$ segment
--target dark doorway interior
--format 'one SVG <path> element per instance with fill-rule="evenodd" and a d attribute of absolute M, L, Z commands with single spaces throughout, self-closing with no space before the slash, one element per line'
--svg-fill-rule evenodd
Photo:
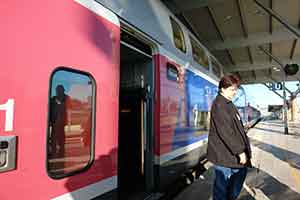
<path fill-rule="evenodd" d="M 120 199 L 132 199 L 132 195 L 142 199 L 147 193 L 147 177 L 149 173 L 144 166 L 148 164 L 146 159 L 150 156 L 146 147 L 150 145 L 145 142 L 152 142 L 146 139 L 151 123 L 152 113 L 146 112 L 149 102 L 147 99 L 147 90 L 144 88 L 151 88 L 153 84 L 152 58 L 128 46 L 121 44 L 121 51 L 120 76 L 119 120 L 119 152 L 118 163 L 119 167 L 118 172 L 118 182 Z"/>

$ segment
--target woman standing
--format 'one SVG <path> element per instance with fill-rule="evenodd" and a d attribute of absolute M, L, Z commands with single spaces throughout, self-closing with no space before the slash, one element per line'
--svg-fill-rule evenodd
<path fill-rule="evenodd" d="M 211 112 L 210 129 L 209 133 L 207 154 L 208 160 L 214 164 L 215 176 L 213 194 L 213 200 L 235 200 L 238 196 L 242 188 L 247 172 L 247 167 L 251 166 L 250 157 L 251 159 L 251 152 L 249 140 L 246 134 L 239 114 L 232 101 L 233 98 L 237 92 L 240 82 L 236 76 L 232 75 L 229 75 L 222 77 L 219 83 L 219 92 L 212 105 Z"/>

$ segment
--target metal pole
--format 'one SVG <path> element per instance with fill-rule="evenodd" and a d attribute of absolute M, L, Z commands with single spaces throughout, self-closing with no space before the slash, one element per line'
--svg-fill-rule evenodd
<path fill-rule="evenodd" d="M 273 60 L 279 64 L 283 71 L 284 73 L 284 65 L 279 59 L 269 52 L 264 49 L 263 47 L 259 46 L 258 45 L 258 49 L 263 52 L 267 55 L 271 57 Z"/>
<path fill-rule="evenodd" d="M 300 33 L 299 29 L 296 28 L 289 24 L 287 20 L 286 20 L 273 10 L 269 8 L 264 6 L 263 4 L 256 0 L 253 0 L 256 4 L 264 10 L 271 15 L 276 19 L 292 33 L 298 38 L 296 39 L 300 39 Z"/>
<path fill-rule="evenodd" d="M 286 93 L 285 86 L 286 76 L 284 72 L 283 88 L 284 106 L 283 104 L 284 114 L 284 134 L 288 134 L 288 128 L 287 119 L 288 121 L 287 116 L 287 106 Z"/>
<path fill-rule="evenodd" d="M 258 48 L 267 55 L 271 57 L 272 59 L 278 63 L 283 70 L 283 97 L 284 103 L 283 101 L 284 116 L 284 120 L 283 118 L 284 124 L 284 134 L 288 134 L 288 130 L 287 115 L 287 109 L 286 92 L 285 84 L 286 80 L 286 74 L 284 70 L 284 66 L 280 61 L 279 59 L 278 59 L 273 55 L 260 46 Z"/>

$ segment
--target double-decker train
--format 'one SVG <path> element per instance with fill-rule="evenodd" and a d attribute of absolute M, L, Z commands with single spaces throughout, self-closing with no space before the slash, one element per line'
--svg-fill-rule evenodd
<path fill-rule="evenodd" d="M 12 0 L 1 4 L 0 9 L 1 35 L 0 112 L 0 199 L 51 199 L 55 200 L 74 199 L 146 199 L 162 191 L 182 174 L 195 167 L 205 156 L 211 104 L 217 93 L 217 83 L 223 72 L 220 64 L 185 26 L 158 0 L 139 1 L 135 0 L 70 0 L 20 1 Z"/>

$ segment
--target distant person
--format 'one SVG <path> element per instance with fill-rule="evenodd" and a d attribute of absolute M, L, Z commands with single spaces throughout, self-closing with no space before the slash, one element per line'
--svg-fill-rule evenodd
<path fill-rule="evenodd" d="M 219 83 L 219 92 L 212 105 L 211 111 L 210 128 L 209 133 L 207 154 L 208 160 L 214 164 L 215 176 L 213 192 L 213 200 L 235 200 L 238 196 L 242 188 L 247 172 L 247 167 L 251 166 L 250 157 L 251 159 L 251 151 L 249 141 L 247 137 L 238 111 L 232 102 L 232 98 L 236 95 L 240 80 L 234 75 L 227 75 L 222 77 Z"/>
<path fill-rule="evenodd" d="M 252 112 L 252 108 L 249 102 L 248 101 L 247 110 L 247 122 L 249 123 L 252 119 L 253 113 Z"/>

